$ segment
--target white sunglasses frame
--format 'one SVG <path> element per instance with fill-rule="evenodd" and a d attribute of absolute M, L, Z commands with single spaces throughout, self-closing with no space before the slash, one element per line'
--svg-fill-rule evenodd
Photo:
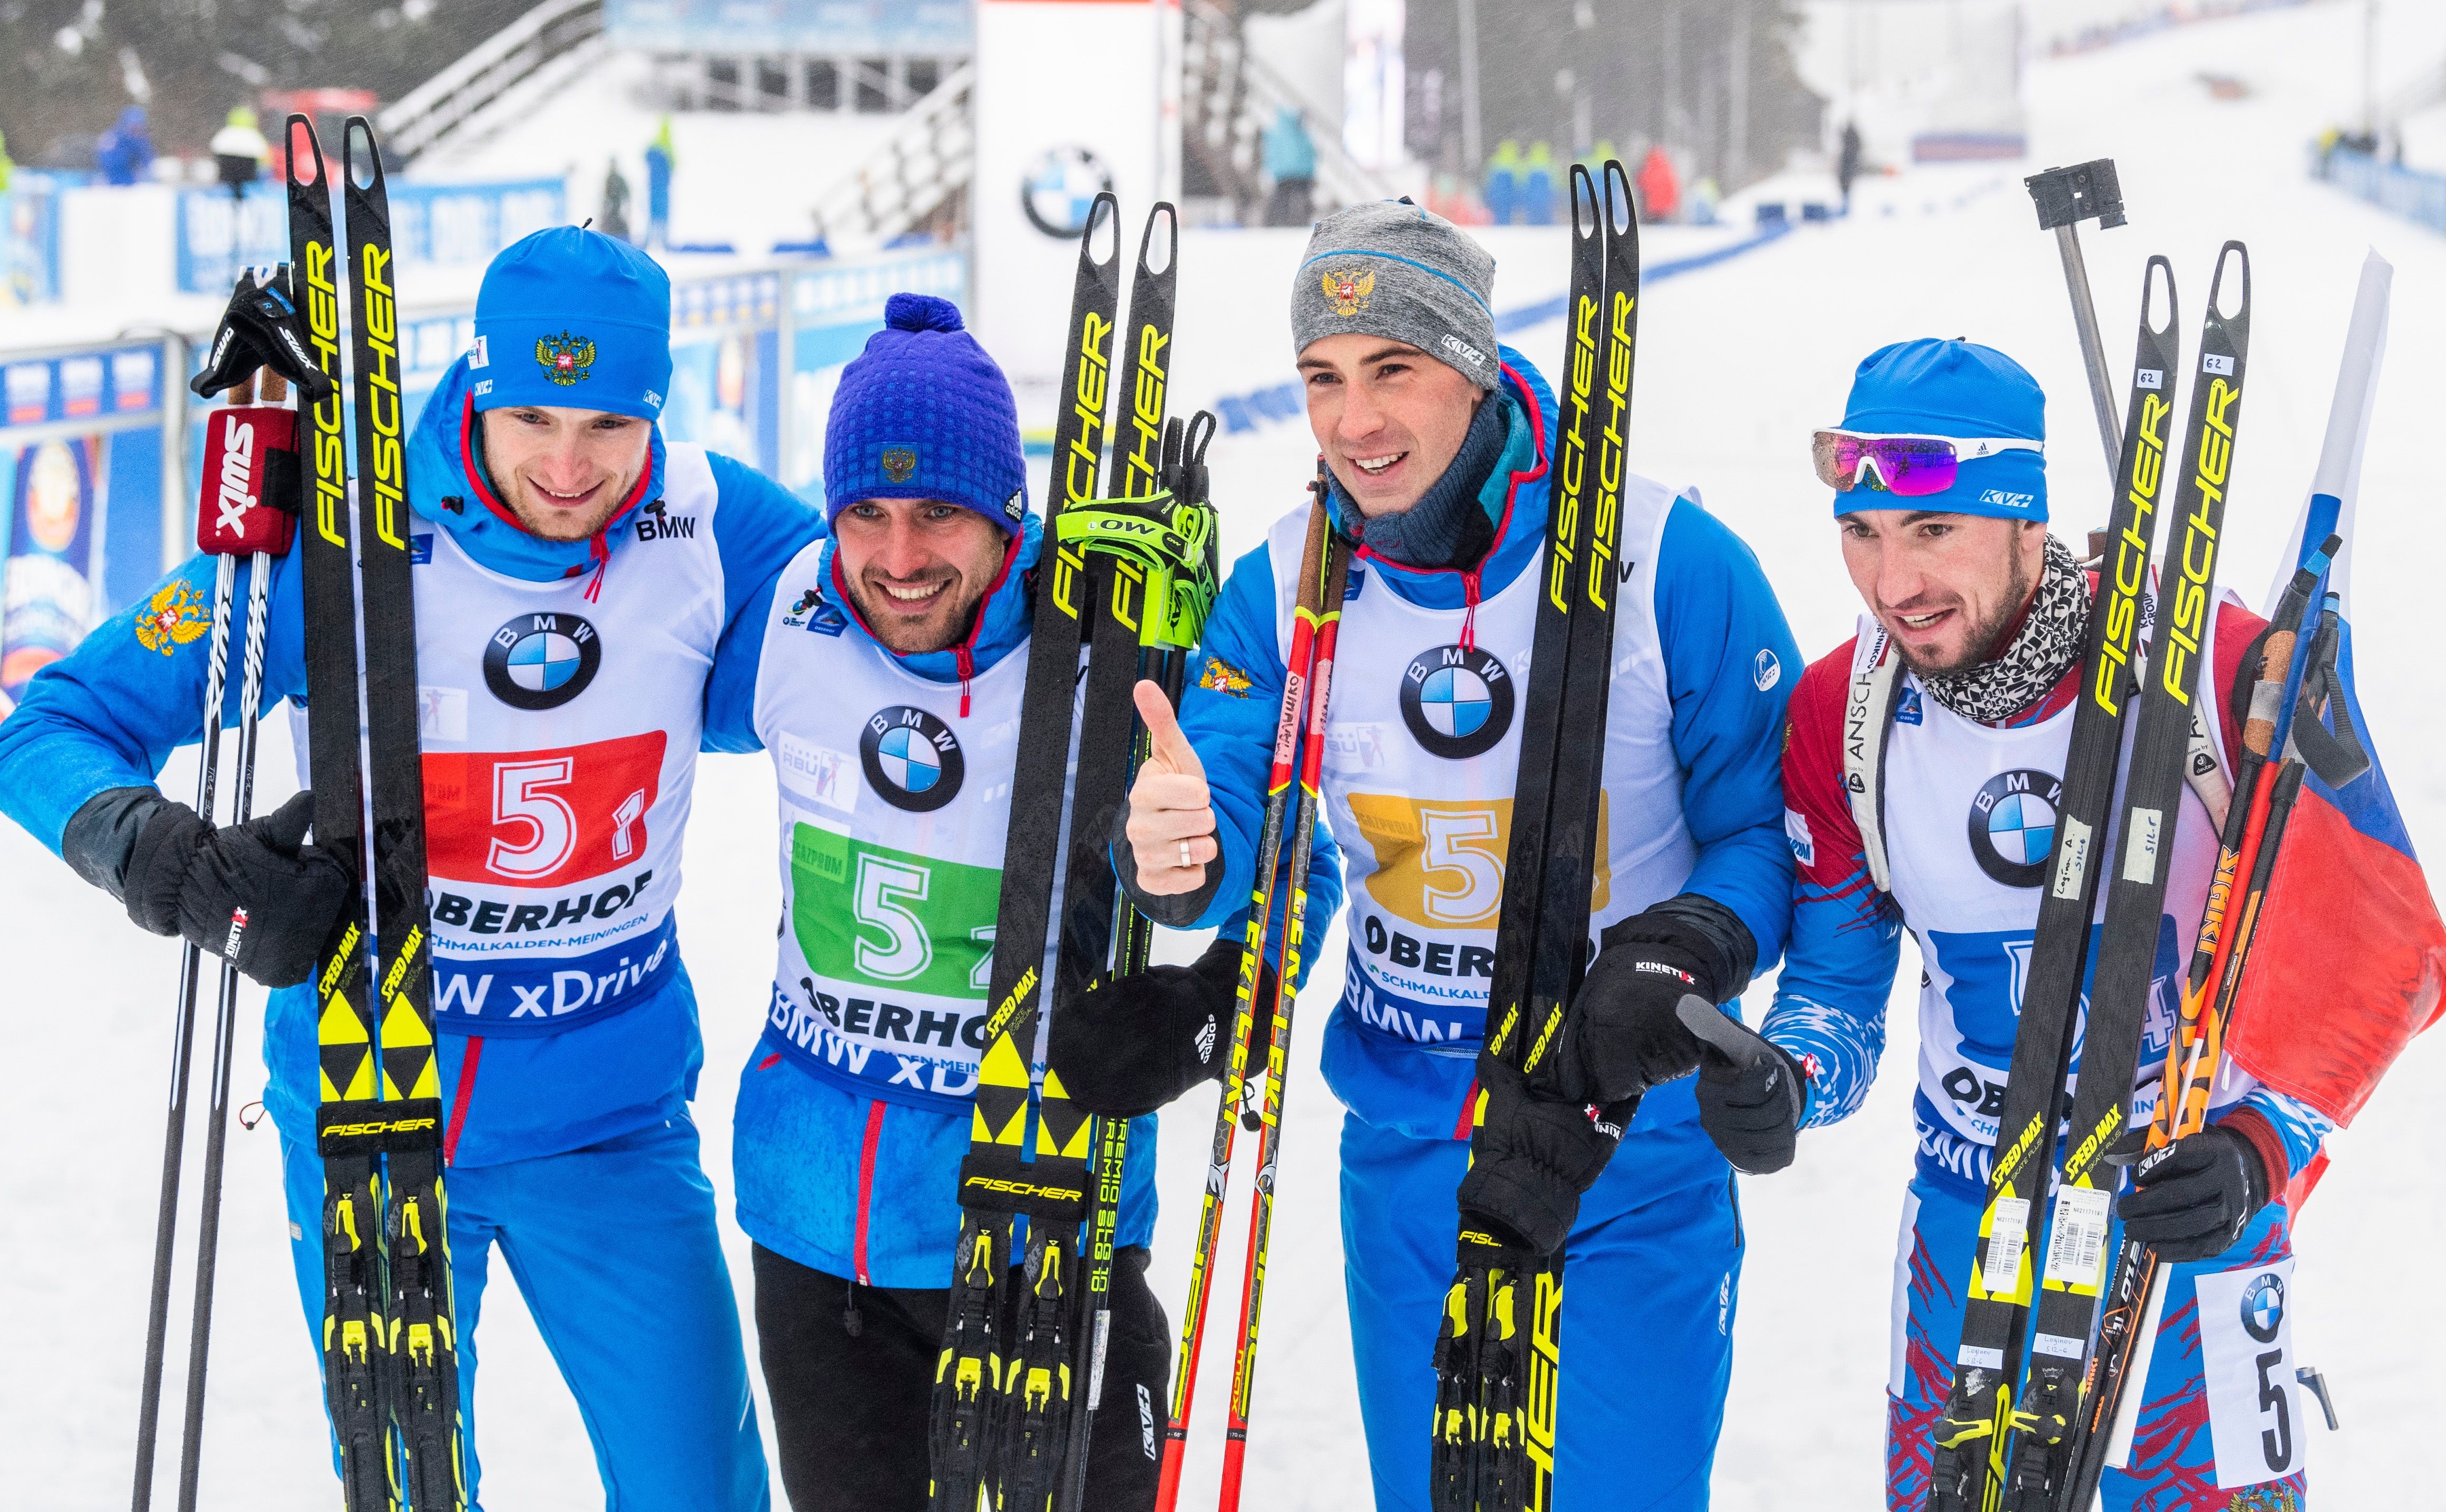
<path fill-rule="evenodd" d="M 1954 447 L 1957 464 L 1987 457 L 2008 451 L 2030 451 L 2044 455 L 2044 442 L 2022 438 L 1963 438 L 1931 433 L 1862 433 L 1831 426 L 1812 432 L 1813 463 L 1818 437 L 1834 436 L 1860 441 L 1897 439 L 1943 441 Z M 1892 492 L 1892 482 L 1871 456 L 1864 454 L 1850 489 L 1820 476 L 1820 482 L 1843 494 L 1859 489 L 1861 476 L 1873 468 L 1882 491 Z"/>

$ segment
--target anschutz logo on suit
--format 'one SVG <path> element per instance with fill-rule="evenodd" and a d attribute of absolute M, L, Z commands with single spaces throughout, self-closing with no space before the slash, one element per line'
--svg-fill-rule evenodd
<path fill-rule="evenodd" d="M 1483 650 L 1449 645 L 1430 649 L 1414 658 L 1403 670 L 1399 702 L 1405 725 L 1424 750 L 1445 759 L 1468 759 L 1494 748 L 1508 732 L 1514 712 L 1513 680 L 1498 658 Z"/>

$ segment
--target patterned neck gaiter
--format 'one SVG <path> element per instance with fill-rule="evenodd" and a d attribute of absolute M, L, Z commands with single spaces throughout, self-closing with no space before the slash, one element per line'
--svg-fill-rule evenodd
<path fill-rule="evenodd" d="M 2030 609 L 2008 646 L 1998 656 L 1958 675 L 1923 677 L 1930 695 L 1953 713 L 1980 722 L 1998 723 L 2012 719 L 2038 704 L 2075 664 L 2081 654 L 2091 600 L 2087 576 L 2067 547 L 2050 533 L 2045 542 L 2041 580 Z"/>

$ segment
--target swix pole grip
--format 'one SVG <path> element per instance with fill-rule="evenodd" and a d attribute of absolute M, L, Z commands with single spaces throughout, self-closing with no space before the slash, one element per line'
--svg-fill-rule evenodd
<path fill-rule="evenodd" d="M 215 555 L 282 554 L 289 550 L 298 511 L 295 410 L 276 406 L 235 405 L 213 409 L 207 414 L 205 453 L 198 512 L 197 539 L 199 551 Z"/>

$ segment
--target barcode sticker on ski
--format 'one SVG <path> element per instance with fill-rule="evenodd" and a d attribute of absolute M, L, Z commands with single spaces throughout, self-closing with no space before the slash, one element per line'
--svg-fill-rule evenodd
<path fill-rule="evenodd" d="M 2027 1199 L 2001 1198 L 1995 1201 L 1983 1274 L 1983 1288 L 1988 1296 L 2010 1296 L 2018 1291 L 2023 1252 L 2025 1247 L 2030 1204 Z"/>
<path fill-rule="evenodd" d="M 2123 867 L 2123 878 L 2128 882 L 2143 885 L 2151 883 L 2155 875 L 2160 836 L 2161 810 L 2136 807 L 2130 811 L 2126 838 L 2126 856 Z"/>
<path fill-rule="evenodd" d="M 2098 1293 L 2112 1196 L 2107 1190 L 2086 1186 L 2072 1186 L 2058 1190 L 2045 1266 L 2044 1284 L 2051 1288 L 2067 1288 L 2079 1295 L 2095 1296 Z"/>

